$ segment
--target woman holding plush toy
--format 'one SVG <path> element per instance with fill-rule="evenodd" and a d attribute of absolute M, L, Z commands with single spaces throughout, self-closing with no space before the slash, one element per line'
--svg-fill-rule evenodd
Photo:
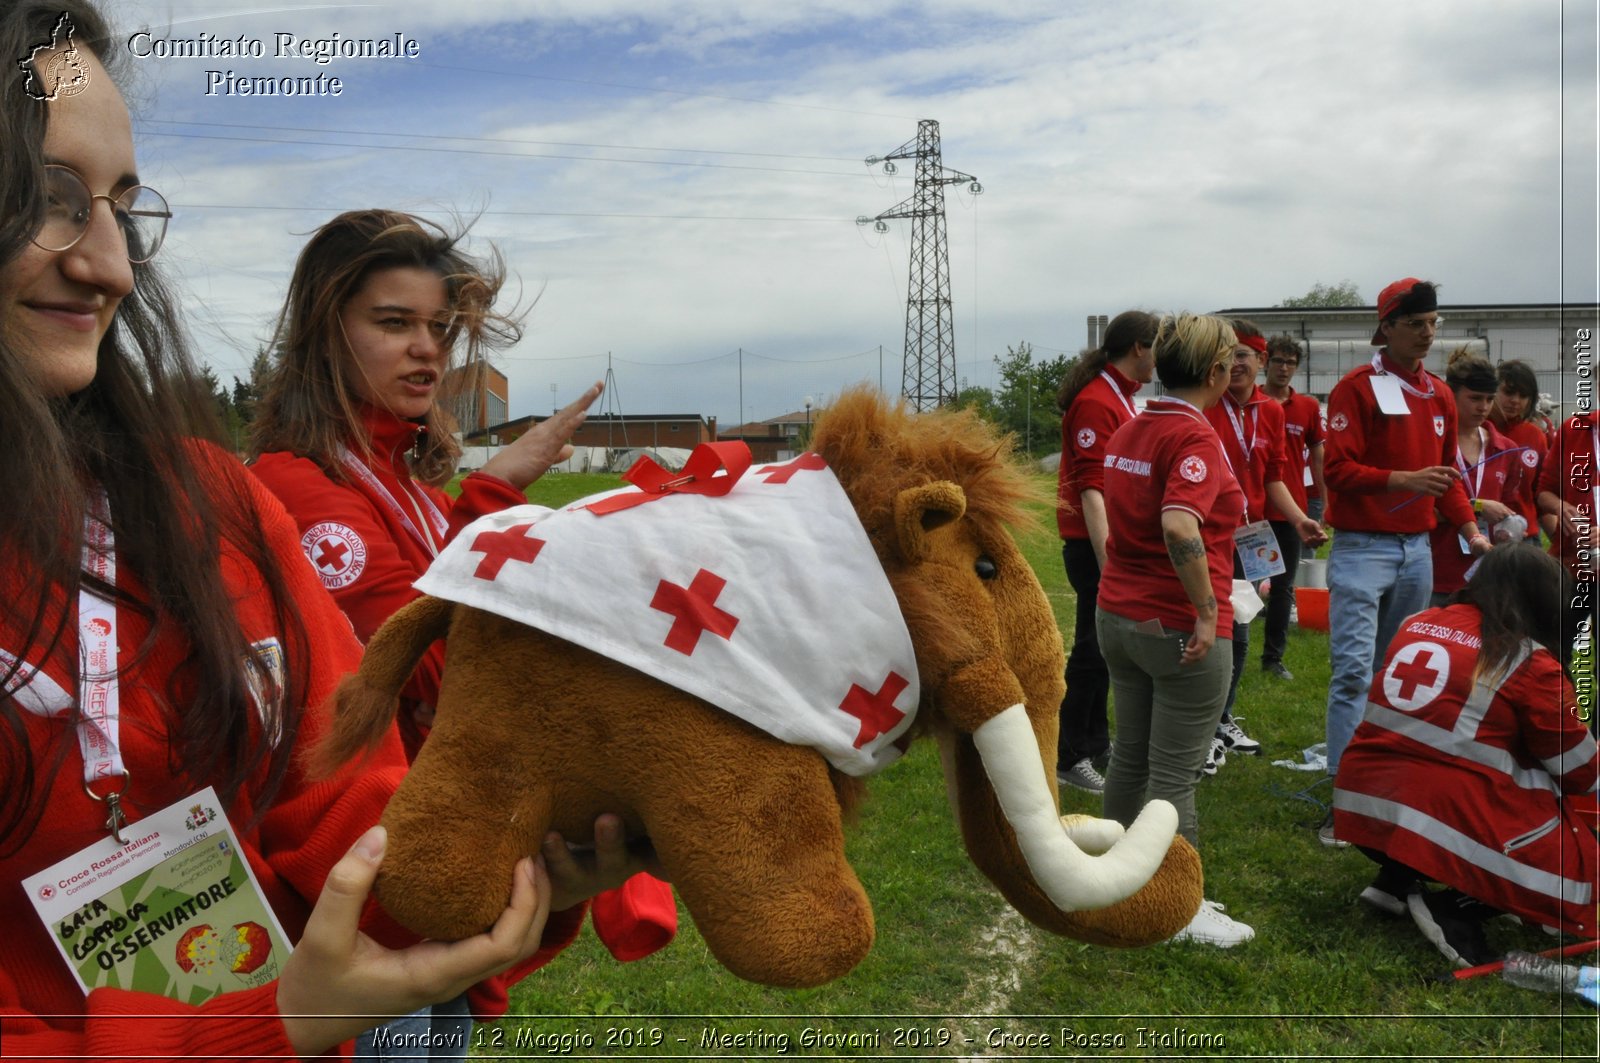
<path fill-rule="evenodd" d="M 170 218 L 164 200 L 137 179 L 129 113 L 106 67 L 115 38 L 88 0 L 14 0 L 0 10 L 0 54 L 31 57 L 0 72 L 0 347 L 0 476 L 9 496 L 0 518 L 7 567 L 0 611 L 0 875 L 10 917 L 0 941 L 0 1008 L 7 1052 L 40 1057 L 281 1058 L 327 1052 L 384 1016 L 406 1014 L 565 943 L 577 920 L 546 920 L 551 905 L 572 905 L 596 885 L 570 862 L 522 861 L 513 877 L 508 908 L 488 932 L 456 943 L 415 943 L 366 901 L 386 844 L 375 822 L 405 768 L 397 738 L 367 762 L 320 781 L 304 774 L 297 753 L 327 730 L 318 705 L 360 656 L 345 620 L 297 555 L 297 531 L 280 506 L 220 447 L 208 392 L 182 341 L 170 295 L 152 266 Z M 604 870 L 620 871 L 620 849 L 611 849 Z"/>
<path fill-rule="evenodd" d="M 439 489 L 452 478 L 460 451 L 447 405 L 439 401 L 458 348 L 467 367 L 480 366 L 486 350 L 513 342 L 521 335 L 517 319 L 494 309 L 505 273 L 497 257 L 482 263 L 462 250 L 460 237 L 409 214 L 373 209 L 341 213 L 315 232 L 298 258 L 272 347 L 278 355 L 252 429 L 253 472 L 285 505 L 299 529 L 301 547 L 363 641 L 418 593 L 412 585 L 456 532 L 486 513 L 525 503 L 524 488 L 572 452 L 568 440 L 601 390 L 598 384 L 464 478 L 456 501 Z M 619 960 L 639 959 L 668 943 L 676 930 L 676 905 L 669 886 L 641 874 L 594 901 L 595 930 Z M 399 722 L 408 755 L 414 757 L 431 719 L 445 660 L 442 642 L 426 655 L 403 692 Z M 507 1007 L 503 989 L 494 983 L 476 989 L 470 1006 L 481 1019 L 497 1016 Z M 568 858 L 565 845 L 554 839 L 545 845 L 547 861 Z M 620 837 L 620 824 L 605 818 L 599 827 Z"/>

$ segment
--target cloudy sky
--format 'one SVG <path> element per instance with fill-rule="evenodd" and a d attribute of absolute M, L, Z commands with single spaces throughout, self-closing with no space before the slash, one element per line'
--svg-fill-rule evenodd
<path fill-rule="evenodd" d="M 1318 283 L 1352 279 L 1368 303 L 1387 281 L 1410 274 L 1439 280 L 1444 303 L 1596 300 L 1596 13 L 1589 0 L 1344 0 L 1287 4 L 1265 0 L 924 0 L 474 0 L 376 0 L 363 4 L 276 4 L 269 0 L 113 0 L 121 47 L 149 53 L 199 39 L 261 42 L 264 58 L 129 56 L 127 82 L 143 179 L 165 192 L 178 215 L 162 259 L 186 291 L 196 346 L 226 381 L 265 342 L 296 252 L 312 229 L 340 209 L 383 205 L 442 219 L 475 216 L 474 247 L 500 249 L 530 310 L 523 342 L 495 359 L 512 380 L 512 416 L 546 411 L 614 368 L 613 410 L 715 415 L 725 425 L 787 413 L 861 379 L 899 389 L 911 224 L 856 225 L 913 195 L 911 163 L 892 176 L 863 162 L 914 139 L 920 119 L 940 122 L 944 164 L 981 180 L 982 195 L 950 185 L 947 214 L 958 376 L 972 385 L 994 385 L 993 358 L 1024 339 L 1045 356 L 1082 347 L 1087 314 L 1273 305 Z M 415 39 L 417 58 L 315 61 L 277 54 L 279 37 Z M 339 77 L 343 94 L 294 98 L 230 96 L 216 80 L 236 77 Z"/>

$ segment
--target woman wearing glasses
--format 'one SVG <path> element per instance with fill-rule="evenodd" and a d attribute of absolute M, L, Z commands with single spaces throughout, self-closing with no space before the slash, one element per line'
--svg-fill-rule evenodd
<path fill-rule="evenodd" d="M 398 742 L 329 780 L 308 779 L 296 754 L 326 727 L 317 707 L 360 653 L 347 624 L 299 556 L 299 534 L 280 506 L 219 446 L 206 390 L 182 343 L 170 296 L 151 266 L 167 221 L 160 197 L 140 187 L 128 111 L 104 64 L 116 39 L 86 0 L 13 0 L 0 14 L 0 190 L 8 209 L 0 217 L 0 477 L 9 495 L 0 515 L 5 566 L 0 608 L 0 879 L 10 916 L 0 942 L 0 999 L 6 1051 L 24 1056 L 279 1057 L 320 1054 L 382 1017 L 447 999 L 537 951 L 551 904 L 573 903 L 535 860 L 518 864 L 505 913 L 487 933 L 456 943 L 414 943 L 362 915 L 385 843 L 376 819 L 405 768 Z M 164 821 L 175 832 L 232 829 L 195 848 L 148 844 Z M 206 859 L 226 861 L 222 879 L 194 881 Z M 252 920 L 222 919 L 223 905 L 250 905 Z"/>

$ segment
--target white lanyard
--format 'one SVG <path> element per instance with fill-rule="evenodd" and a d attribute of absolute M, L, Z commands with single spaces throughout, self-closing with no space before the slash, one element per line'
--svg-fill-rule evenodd
<path fill-rule="evenodd" d="M 1107 383 L 1112 393 L 1116 397 L 1131 419 L 1137 416 L 1137 410 L 1108 371 L 1103 369 L 1100 373 L 1100 377 Z"/>
<path fill-rule="evenodd" d="M 79 591 L 79 717 L 77 729 L 84 770 L 84 786 L 90 797 L 107 802 L 109 813 L 106 826 L 121 844 L 120 829 L 127 821 L 119 801 L 128 775 L 118 745 L 119 723 L 119 691 L 117 673 L 117 623 L 115 602 L 99 596 L 85 583 Z M 114 539 L 104 495 L 100 494 L 85 517 L 82 562 L 85 572 L 114 587 L 116 574 Z M 93 788 L 102 779 L 119 780 L 117 789 L 104 797 Z"/>
<path fill-rule="evenodd" d="M 1251 434 L 1247 442 L 1244 433 L 1242 420 L 1235 408 L 1235 404 L 1231 396 L 1224 395 L 1223 402 L 1241 449 L 1244 459 L 1247 464 L 1252 460 L 1254 446 L 1258 437 L 1260 412 L 1259 405 L 1253 404 L 1251 408 L 1252 420 Z"/>
<path fill-rule="evenodd" d="M 1193 417 L 1210 429 L 1212 425 L 1199 408 L 1183 399 L 1168 395 L 1158 399 L 1152 399 L 1145 412 L 1149 414 L 1176 414 Z M 1237 474 L 1234 470 L 1225 447 L 1218 438 L 1219 445 L 1218 449 L 1233 476 L 1237 482 Z M 1168 410 L 1156 408 L 1155 403 L 1171 403 L 1187 408 L 1188 414 L 1183 410 Z"/>
<path fill-rule="evenodd" d="M 1397 373 L 1390 374 L 1383 366 L 1381 351 L 1374 354 L 1371 364 L 1375 373 L 1381 376 L 1392 376 L 1403 390 L 1412 395 L 1425 400 L 1431 400 L 1435 394 L 1431 378 L 1425 371 L 1421 374 L 1423 379 L 1427 382 L 1428 390 L 1424 392 L 1412 386 Z"/>
<path fill-rule="evenodd" d="M 420 507 L 426 514 L 426 523 L 431 523 L 436 536 L 429 537 L 402 507 L 380 480 L 346 447 L 341 446 L 339 452 L 340 462 L 353 474 L 399 519 L 410 534 L 433 556 L 437 556 L 440 544 L 448 531 L 448 522 L 433 503 L 425 495 L 420 498 Z M 414 508 L 418 506 L 418 500 L 412 492 L 405 491 Z"/>
<path fill-rule="evenodd" d="M 1485 430 L 1480 426 L 1477 430 L 1480 450 L 1475 465 L 1469 467 L 1458 443 L 1456 459 L 1459 471 L 1465 476 L 1475 470 L 1476 475 L 1473 484 L 1471 498 L 1475 500 L 1482 497 L 1482 489 L 1485 467 L 1489 458 L 1487 446 Z"/>

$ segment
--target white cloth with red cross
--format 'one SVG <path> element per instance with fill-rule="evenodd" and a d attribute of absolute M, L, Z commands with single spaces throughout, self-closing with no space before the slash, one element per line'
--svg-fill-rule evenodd
<path fill-rule="evenodd" d="M 785 742 L 813 747 L 851 776 L 869 774 L 899 758 L 896 742 L 911 726 L 920 695 L 913 645 L 891 586 L 849 500 L 822 458 L 808 453 L 791 462 L 752 469 L 723 494 L 645 493 L 634 486 L 585 498 L 557 511 L 528 504 L 487 516 L 462 529 L 415 585 L 424 593 L 494 613 L 569 640 L 710 702 Z M 645 495 L 643 503 L 599 515 L 587 508 L 600 500 Z M 627 711 L 648 715 L 648 704 Z"/>

